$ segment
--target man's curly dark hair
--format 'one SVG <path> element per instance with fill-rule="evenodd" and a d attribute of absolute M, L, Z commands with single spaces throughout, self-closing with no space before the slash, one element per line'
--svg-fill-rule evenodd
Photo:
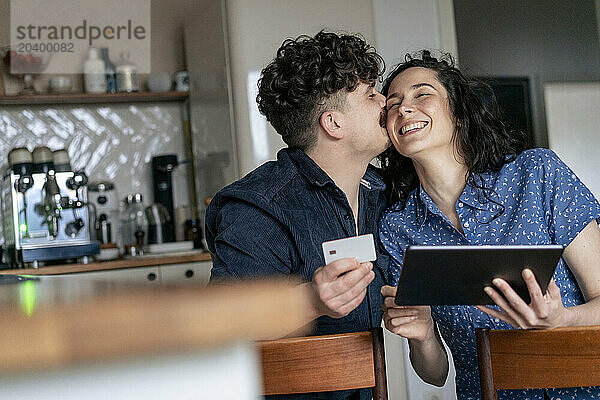
<path fill-rule="evenodd" d="M 487 171 L 498 171 L 507 163 L 511 161 L 530 145 L 524 132 L 512 130 L 504 123 L 493 91 L 488 85 L 474 78 L 468 77 L 456 68 L 452 56 L 444 53 L 438 61 L 428 50 L 422 50 L 414 57 L 406 53 L 405 61 L 397 66 L 384 81 L 382 92 L 387 97 L 391 82 L 402 72 L 413 67 L 423 67 L 435 71 L 437 78 L 447 91 L 450 110 L 456 122 L 454 137 L 458 153 L 463 158 L 468 170 L 467 180 L 473 186 L 481 189 L 486 198 L 500 206 L 499 216 L 503 211 L 503 206 L 491 198 L 492 192 L 484 186 L 481 174 Z M 393 146 L 379 156 L 382 169 L 382 175 L 386 184 L 388 196 L 392 203 L 399 201 L 404 205 L 411 191 L 418 187 L 419 181 L 412 160 L 399 154 Z"/>
<path fill-rule="evenodd" d="M 322 113 L 327 110 L 344 110 L 345 102 L 345 93 L 354 91 L 361 81 L 373 84 L 382 75 L 384 66 L 383 60 L 379 54 L 359 36 L 320 31 L 313 37 L 302 35 L 294 39 L 286 39 L 277 52 L 277 56 L 262 72 L 258 85 L 258 94 L 256 99 L 258 107 L 289 147 L 295 147 L 307 151 L 316 144 L 319 119 Z"/>

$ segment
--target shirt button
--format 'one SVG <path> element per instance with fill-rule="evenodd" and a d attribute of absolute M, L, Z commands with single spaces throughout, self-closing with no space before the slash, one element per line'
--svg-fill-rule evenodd
<path fill-rule="evenodd" d="M 458 205 L 459 208 L 461 208 L 465 205 L 461 202 L 459 202 Z"/>

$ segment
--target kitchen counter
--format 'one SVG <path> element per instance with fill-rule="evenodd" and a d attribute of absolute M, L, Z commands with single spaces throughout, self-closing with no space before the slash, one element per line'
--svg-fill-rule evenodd
<path fill-rule="evenodd" d="M 137 257 L 107 261 L 91 262 L 87 264 L 69 264 L 50 266 L 45 266 L 38 268 L 25 268 L 0 270 L 0 275 L 53 275 L 86 272 L 143 267 L 172 264 L 176 264 L 211 261 L 210 253 L 206 252 L 191 251 L 177 253 L 145 255 Z"/>
<path fill-rule="evenodd" d="M 50 276 L 26 278 L 14 276 L 0 276 L 0 318 L 2 325 L 0 332 L 0 370 L 3 376 L 35 370 L 55 371 L 59 368 L 82 365 L 102 361 L 169 353 L 184 354 L 234 343 L 281 337 L 299 329 L 309 320 L 306 311 L 310 297 L 304 289 L 289 281 L 257 281 L 210 287 L 191 285 L 152 287 L 144 285 L 122 285 L 99 282 L 74 280 L 64 276 Z"/>

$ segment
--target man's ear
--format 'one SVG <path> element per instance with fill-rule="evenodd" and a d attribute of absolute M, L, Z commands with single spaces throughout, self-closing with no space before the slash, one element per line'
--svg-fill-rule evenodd
<path fill-rule="evenodd" d="M 326 111 L 321 114 L 319 122 L 321 126 L 326 133 L 333 138 L 339 139 L 343 137 L 343 134 L 341 130 L 340 118 L 341 114 L 334 111 Z"/>

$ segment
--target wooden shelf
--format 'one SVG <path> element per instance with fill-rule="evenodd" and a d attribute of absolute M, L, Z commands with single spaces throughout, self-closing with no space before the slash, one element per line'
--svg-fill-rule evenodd
<path fill-rule="evenodd" d="M 189 97 L 189 92 L 172 91 L 167 92 L 138 92 L 110 94 L 67 93 L 59 94 L 33 94 L 27 95 L 5 96 L 0 96 L 0 105 L 28 105 L 71 104 L 119 103 L 154 102 L 177 102 L 185 100 Z"/>

